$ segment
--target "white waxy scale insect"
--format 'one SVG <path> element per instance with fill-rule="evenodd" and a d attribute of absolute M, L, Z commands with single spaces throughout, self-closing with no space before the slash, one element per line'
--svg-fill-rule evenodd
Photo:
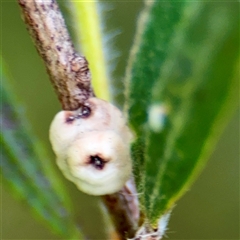
<path fill-rule="evenodd" d="M 133 136 L 129 128 L 127 127 L 126 122 L 121 111 L 111 104 L 103 100 L 96 98 L 91 98 L 86 101 L 85 107 L 75 111 L 61 111 L 55 117 L 50 128 L 50 139 L 52 146 L 57 158 L 57 164 L 62 171 L 66 178 L 75 183 L 79 189 L 86 193 L 93 195 L 101 195 L 110 194 L 119 191 L 130 177 L 132 170 L 132 166 L 130 154 L 130 146 Z"/>

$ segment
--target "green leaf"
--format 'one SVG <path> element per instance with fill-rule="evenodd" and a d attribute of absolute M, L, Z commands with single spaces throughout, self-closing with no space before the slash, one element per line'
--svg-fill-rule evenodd
<path fill-rule="evenodd" d="M 69 204 L 67 195 L 62 184 L 56 175 L 48 157 L 42 145 L 31 131 L 31 127 L 23 113 L 22 108 L 16 101 L 12 92 L 8 84 L 8 75 L 4 66 L 1 65 L 2 86 L 1 91 L 1 147 L 1 160 L 0 165 L 4 183 L 8 184 L 10 190 L 21 199 L 27 202 L 34 213 L 58 234 L 69 239 L 82 239 L 82 235 L 74 221 Z"/>
<path fill-rule="evenodd" d="M 104 45 L 103 34 L 101 23 L 100 6 L 98 1 L 67 1 L 60 4 L 70 9 L 71 13 L 68 17 L 73 20 L 70 22 L 74 23 L 73 35 L 75 36 L 75 41 L 76 45 L 80 51 L 86 58 L 88 60 L 92 78 L 92 83 L 96 97 L 109 101 L 111 97 L 110 94 L 110 88 L 109 86 L 110 82 L 108 74 L 107 58 L 104 52 L 108 46 Z"/>
<path fill-rule="evenodd" d="M 130 121 L 134 127 L 138 137 L 145 136 L 140 146 L 137 141 L 133 146 L 139 151 L 143 149 L 141 166 L 139 166 L 139 160 L 134 154 L 134 160 L 136 164 L 137 182 L 143 192 L 141 202 L 145 214 L 152 224 L 156 224 L 159 217 L 171 208 L 179 197 L 188 189 L 206 162 L 218 138 L 237 103 L 237 94 L 239 74 L 239 3 L 235 2 L 196 2 L 192 3 L 188 2 L 184 10 L 180 22 L 169 40 L 166 54 L 163 59 L 164 63 L 154 63 L 151 59 L 147 62 L 136 58 L 139 66 L 145 66 L 138 80 L 132 75 L 131 86 L 138 85 L 138 93 L 134 93 L 134 88 L 130 88 L 130 98 L 131 104 L 129 110 Z M 153 78 L 145 78 L 147 71 L 151 73 L 153 63 L 158 70 L 158 75 L 149 88 L 145 82 Z M 148 55 L 141 47 L 136 54 Z M 148 40 L 142 37 L 141 42 L 152 42 L 151 35 Z M 162 9 L 169 3 L 158 2 Z M 130 71 L 137 72 L 136 64 Z M 156 44 L 160 44 L 159 48 L 164 47 L 159 40 Z M 150 92 L 144 94 L 144 88 Z M 158 32 L 159 27 L 152 31 Z M 165 22 L 158 21 L 165 26 Z M 153 18 L 152 13 L 148 16 Z M 162 35 L 166 34 L 163 29 Z M 156 18 L 160 16 L 156 14 Z"/>
<path fill-rule="evenodd" d="M 126 106 L 129 117 L 129 121 L 131 126 L 136 133 L 137 138 L 132 147 L 133 158 L 135 166 L 134 171 L 135 178 L 139 192 L 142 191 L 141 186 L 141 180 L 143 168 L 145 146 L 147 114 L 149 104 L 151 100 L 151 91 L 155 82 L 158 78 L 160 73 L 160 68 L 168 53 L 169 49 L 169 42 L 180 19 L 182 10 L 185 3 L 183 2 L 175 2 L 147 1 L 145 8 L 140 17 L 136 36 L 127 70 L 126 80 L 127 102 L 127 106 Z"/>

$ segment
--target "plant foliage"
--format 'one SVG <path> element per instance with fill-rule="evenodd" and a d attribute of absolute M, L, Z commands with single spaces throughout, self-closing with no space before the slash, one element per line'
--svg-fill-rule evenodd
<path fill-rule="evenodd" d="M 129 64 L 126 78 L 127 86 L 127 109 L 130 123 L 137 136 L 132 148 L 133 159 L 135 164 L 134 172 L 138 190 L 142 195 L 141 201 L 144 213 L 152 223 L 156 224 L 159 217 L 171 208 L 177 200 L 189 187 L 206 161 L 213 148 L 226 120 L 231 116 L 231 112 L 236 104 L 238 83 L 237 68 L 239 61 L 239 12 L 236 3 L 219 3 L 200 2 L 196 3 L 167 1 L 168 2 L 157 1 L 146 5 L 147 10 L 143 13 L 139 23 L 140 24 L 132 54 Z"/>
<path fill-rule="evenodd" d="M 1 67 L 2 86 L 1 91 L 1 147 L 1 160 L 0 165 L 3 178 L 13 192 L 22 200 L 26 201 L 31 208 L 31 210 L 54 230 L 54 231 L 63 236 L 72 239 L 82 239 L 76 223 L 74 221 L 68 201 L 67 193 L 63 190 L 64 188 L 60 181 L 57 177 L 43 146 L 32 132 L 30 125 L 25 117 L 21 107 L 17 102 L 8 83 L 9 76 L 3 64 Z"/>
<path fill-rule="evenodd" d="M 132 156 L 134 164 L 134 175 L 140 199 L 143 214 L 155 228 L 159 218 L 171 209 L 175 203 L 190 186 L 206 162 L 216 142 L 218 137 L 236 105 L 239 73 L 239 2 L 210 2 L 202 1 L 198 2 L 180 1 L 147 1 L 138 21 L 138 26 L 127 68 L 125 77 L 126 93 L 125 109 L 128 115 L 129 123 L 135 133 L 136 138 L 132 145 Z M 1 170 L 4 181 L 16 195 L 28 203 L 32 210 L 53 229 L 64 238 L 79 239 L 83 238 L 73 217 L 66 193 L 62 185 L 49 161 L 44 147 L 32 132 L 30 125 L 16 100 L 8 83 L 9 76 L 3 63 L 1 69 L 2 82 L 1 97 L 2 104 L 1 113 L 1 122 L 2 126 L 1 139 L 2 151 Z M 110 99 L 105 58 L 103 54 L 100 28 L 95 3 L 79 2 L 71 1 L 70 6 L 79 10 L 73 12 L 74 18 L 82 22 L 75 24 L 80 30 L 81 48 L 87 56 L 92 67 L 95 89 L 99 97 L 106 99 Z"/>

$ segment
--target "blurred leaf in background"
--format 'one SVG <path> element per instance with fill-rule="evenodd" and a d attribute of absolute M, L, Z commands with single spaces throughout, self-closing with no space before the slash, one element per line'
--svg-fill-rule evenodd
<path fill-rule="evenodd" d="M 20 106 L 16 100 L 8 82 L 9 76 L 1 58 L 1 75 L 2 79 L 1 96 L 1 155 L 0 170 L 1 168 L 2 179 L 9 187 L 20 199 L 25 201 L 30 206 L 32 211 L 46 223 L 55 232 L 61 235 L 72 239 L 76 238 L 80 238 L 80 234 L 73 218 L 69 205 L 69 200 L 60 179 L 57 178 L 55 171 L 44 149 L 39 140 L 35 137 L 31 131 L 31 127 L 23 113 Z"/>

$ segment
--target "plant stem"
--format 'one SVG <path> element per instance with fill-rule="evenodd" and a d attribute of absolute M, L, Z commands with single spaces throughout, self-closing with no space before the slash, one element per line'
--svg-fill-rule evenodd
<path fill-rule="evenodd" d="M 90 97 L 94 96 L 94 95 L 91 85 L 91 75 L 88 67 L 88 63 L 84 56 L 79 56 L 74 48 L 68 32 L 63 18 L 56 1 L 54 0 L 18 0 L 22 10 L 24 20 L 33 39 L 36 47 L 44 62 L 53 85 L 64 110 L 76 110 Z"/>
<path fill-rule="evenodd" d="M 130 179 L 125 185 L 122 189 L 122 190 L 114 194 L 102 196 L 103 201 L 107 207 L 112 219 L 121 240 L 125 240 L 125 239 L 134 237 L 138 227 L 139 217 L 138 197 L 137 196 L 135 186 L 133 179 Z"/>
<path fill-rule="evenodd" d="M 43 59 L 52 83 L 64 110 L 75 110 L 82 106 L 88 98 L 95 96 L 91 84 L 91 77 L 87 61 L 84 56 L 79 56 L 74 48 L 61 13 L 55 0 L 18 0 L 20 6 L 22 10 L 24 20 L 33 39 L 36 47 L 40 55 Z M 135 187 L 133 180 L 130 180 L 120 192 L 110 195 L 102 196 L 103 201 L 111 216 L 121 239 L 126 239 L 126 237 L 133 237 L 137 229 L 139 216 L 138 202 Z"/>

